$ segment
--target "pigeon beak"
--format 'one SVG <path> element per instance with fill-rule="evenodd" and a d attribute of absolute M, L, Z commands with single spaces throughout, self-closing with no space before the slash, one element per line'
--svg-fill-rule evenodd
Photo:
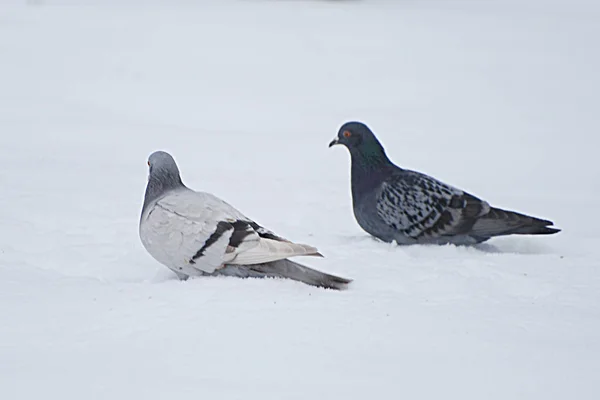
<path fill-rule="evenodd" d="M 335 145 L 339 144 L 339 140 L 340 139 L 336 138 L 334 139 L 330 142 L 328 147 L 330 148 Z"/>

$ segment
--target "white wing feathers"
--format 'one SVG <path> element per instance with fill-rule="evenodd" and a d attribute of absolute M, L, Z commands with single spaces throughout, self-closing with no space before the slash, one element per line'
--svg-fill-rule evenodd
<path fill-rule="evenodd" d="M 237 252 L 235 257 L 226 263 L 240 265 L 246 265 L 255 264 L 273 261 L 295 256 L 303 256 L 318 255 L 318 250 L 312 246 L 263 238 L 260 238 L 257 246 L 253 247 L 246 251 L 241 252 Z"/>
<path fill-rule="evenodd" d="M 142 217 L 140 232 L 143 244 L 152 256 L 175 271 L 190 275 L 196 275 L 213 272 L 226 264 L 248 265 L 269 262 L 295 256 L 320 255 L 317 249 L 311 246 L 293 243 L 279 237 L 252 221 L 230 205 L 211 194 L 186 189 L 168 193 L 157 201 Z"/>

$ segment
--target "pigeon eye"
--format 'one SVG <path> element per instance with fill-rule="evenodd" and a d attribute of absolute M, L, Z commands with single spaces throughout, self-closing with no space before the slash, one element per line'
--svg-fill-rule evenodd
<path fill-rule="evenodd" d="M 149 161 L 147 162 L 148 166 L 150 166 L 150 162 Z"/>
<path fill-rule="evenodd" d="M 348 138 L 352 135 L 350 131 L 344 131 L 343 134 L 344 137 Z"/>

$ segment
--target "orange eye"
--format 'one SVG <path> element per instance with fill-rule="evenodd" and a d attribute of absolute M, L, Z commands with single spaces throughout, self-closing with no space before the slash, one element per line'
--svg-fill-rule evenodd
<path fill-rule="evenodd" d="M 343 134 L 344 137 L 349 138 L 351 136 L 351 132 L 349 131 L 344 131 Z"/>

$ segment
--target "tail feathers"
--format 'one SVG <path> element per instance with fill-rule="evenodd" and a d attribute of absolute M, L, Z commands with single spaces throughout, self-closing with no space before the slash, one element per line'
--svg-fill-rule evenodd
<path fill-rule="evenodd" d="M 477 236 L 495 236 L 517 234 L 539 235 L 542 234 L 552 234 L 560 232 L 560 229 L 549 226 L 554 224 L 552 221 L 540 219 L 515 212 L 495 208 L 491 208 L 488 214 L 482 217 L 473 225 L 471 233 Z"/>
<path fill-rule="evenodd" d="M 352 280 L 332 275 L 315 270 L 295 262 L 288 259 L 282 259 L 274 261 L 260 264 L 246 265 L 247 266 L 238 265 L 228 265 L 214 272 L 212 275 L 217 275 L 234 276 L 244 278 L 264 278 L 268 277 L 277 278 L 285 278 L 299 281 L 312 286 L 320 287 L 337 290 L 344 290 Z"/>
<path fill-rule="evenodd" d="M 271 276 L 276 276 L 299 281 L 312 286 L 321 287 L 337 290 L 341 290 L 346 289 L 348 285 L 352 280 L 321 272 L 310 268 L 295 262 L 288 259 L 283 259 L 267 263 L 250 266 L 253 270 L 267 274 Z"/>

